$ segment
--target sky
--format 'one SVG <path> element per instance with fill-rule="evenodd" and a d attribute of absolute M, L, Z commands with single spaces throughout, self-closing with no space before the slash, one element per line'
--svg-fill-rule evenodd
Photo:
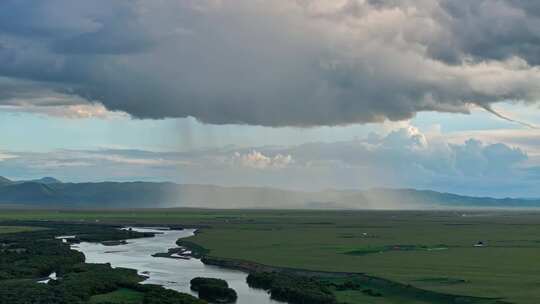
<path fill-rule="evenodd" d="M 418 188 L 472 195 L 503 197 L 540 197 L 540 79 L 540 4 L 524 0 L 266 0 L 225 0 L 93 1 L 53 0 L 49 1 L 7 0 L 0 2 L 0 175 L 17 180 L 53 176 L 64 181 L 165 181 L 233 186 L 261 186 L 314 191 L 324 189 L 363 189 L 375 187 Z"/>

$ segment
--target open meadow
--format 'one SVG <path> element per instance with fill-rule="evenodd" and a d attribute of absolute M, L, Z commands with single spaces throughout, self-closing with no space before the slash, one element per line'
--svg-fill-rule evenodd
<path fill-rule="evenodd" d="M 540 213 L 529 212 L 477 211 L 297 211 L 209 210 L 179 209 L 155 210 L 79 211 L 28 211 L 6 210 L 0 214 L 0 220 L 46 220 L 94 223 L 195 226 L 201 227 L 198 234 L 189 240 L 209 250 L 209 256 L 255 262 L 272 266 L 334 272 L 357 272 L 444 294 L 455 294 L 500 300 L 512 303 L 532 303 L 540 301 L 540 264 L 537 257 L 540 252 Z M 383 286 L 376 290 L 384 296 L 374 297 L 362 292 L 346 291 L 336 291 L 338 299 L 345 303 L 431 303 L 410 298 Z"/>
<path fill-rule="evenodd" d="M 20 226 L 0 226 L 0 234 L 4 234 L 15 233 L 33 231 L 43 229 L 41 228 L 34 227 Z"/>

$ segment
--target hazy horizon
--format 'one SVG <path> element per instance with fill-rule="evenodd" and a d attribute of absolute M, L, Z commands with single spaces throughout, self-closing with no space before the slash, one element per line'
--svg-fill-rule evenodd
<path fill-rule="evenodd" d="M 145 183 L 166 184 L 168 183 L 183 186 L 204 186 L 225 188 L 234 189 L 268 189 L 282 191 L 304 193 L 313 193 L 313 194 L 329 192 L 357 192 L 355 193 L 364 192 L 389 191 L 394 191 L 409 190 L 421 192 L 434 192 L 444 194 L 449 194 L 467 197 L 505 199 L 513 199 L 536 200 L 540 199 L 539 197 L 524 197 L 494 196 L 489 196 L 469 195 L 465 193 L 439 191 L 432 189 L 397 187 L 379 187 L 355 188 L 324 188 L 307 190 L 283 187 L 262 186 L 235 185 L 231 185 L 215 183 L 214 184 L 204 183 L 180 183 L 168 180 L 153 180 L 149 181 L 141 180 L 112 180 L 105 178 L 101 180 L 89 181 L 81 181 L 77 182 L 60 180 L 52 176 L 47 176 L 35 178 L 17 180 L 8 178 L 4 176 L 0 176 L 0 179 L 4 178 L 14 183 L 24 183 L 28 182 L 49 184 L 54 183 L 94 184 L 107 183 Z"/>

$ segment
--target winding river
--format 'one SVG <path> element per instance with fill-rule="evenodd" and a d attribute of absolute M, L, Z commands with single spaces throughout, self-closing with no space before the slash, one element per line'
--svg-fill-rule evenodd
<path fill-rule="evenodd" d="M 175 230 L 160 230 L 148 228 L 133 228 L 134 231 L 157 233 L 155 237 L 148 238 L 130 239 L 127 244 L 112 246 L 105 246 L 99 243 L 80 243 L 71 247 L 85 254 L 87 263 L 109 263 L 114 267 L 119 267 L 136 269 L 139 274 L 149 277 L 142 283 L 162 285 L 167 288 L 197 296 L 197 294 L 190 290 L 190 280 L 195 277 L 212 277 L 226 280 L 231 288 L 235 289 L 238 295 L 237 304 L 262 304 L 279 303 L 270 299 L 269 295 L 264 291 L 250 288 L 246 282 L 247 273 L 239 271 L 226 269 L 219 267 L 205 265 L 198 259 L 176 259 L 160 257 L 152 257 L 152 254 L 167 252 L 169 248 L 177 248 L 176 241 L 180 238 L 185 238 L 194 235 L 195 229 Z"/>

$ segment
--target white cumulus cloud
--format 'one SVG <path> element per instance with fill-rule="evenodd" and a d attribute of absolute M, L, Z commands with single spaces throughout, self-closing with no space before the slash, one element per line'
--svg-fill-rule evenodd
<path fill-rule="evenodd" d="M 291 155 L 286 155 L 278 154 L 274 156 L 267 156 L 260 152 L 253 150 L 253 151 L 243 154 L 235 151 L 234 158 L 234 162 L 244 167 L 258 169 L 280 169 L 285 168 L 293 163 L 293 159 Z"/>

